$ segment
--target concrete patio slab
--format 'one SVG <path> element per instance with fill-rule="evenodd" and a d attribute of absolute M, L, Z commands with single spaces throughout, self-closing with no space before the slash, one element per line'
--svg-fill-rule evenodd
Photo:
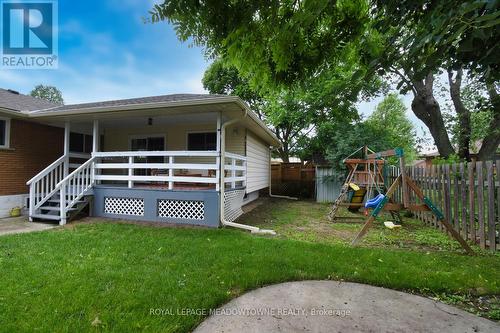
<path fill-rule="evenodd" d="M 235 299 L 217 310 L 196 329 L 195 333 L 216 332 L 345 332 L 500 332 L 500 325 L 492 321 L 481 318 L 448 305 L 426 298 L 388 289 L 353 283 L 342 283 L 334 281 L 302 281 L 275 285 L 255 290 Z"/>
<path fill-rule="evenodd" d="M 58 227 L 58 224 L 52 223 L 29 222 L 27 217 L 17 217 L 15 218 L 6 218 L 0 219 L 0 236 L 10 234 L 24 233 L 31 232 L 46 230 Z"/>

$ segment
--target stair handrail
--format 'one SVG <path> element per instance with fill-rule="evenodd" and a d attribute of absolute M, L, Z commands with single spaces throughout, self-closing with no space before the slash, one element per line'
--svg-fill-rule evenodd
<path fill-rule="evenodd" d="M 27 182 L 29 189 L 29 215 L 31 219 L 37 209 L 43 205 L 55 193 L 53 186 L 55 187 L 54 183 L 64 176 L 64 171 L 66 167 L 67 160 L 67 156 L 64 155 L 52 163 Z"/>
<path fill-rule="evenodd" d="M 92 156 L 94 157 L 92 157 L 72 172 L 70 173 L 63 179 L 58 183 L 57 183 L 55 188 L 58 189 L 65 183 L 69 181 L 69 179 L 73 178 L 74 175 L 86 167 L 90 164 L 95 161 L 96 157 Z"/>
<path fill-rule="evenodd" d="M 98 158 L 92 157 L 68 175 L 55 186 L 55 191 L 60 190 L 60 224 L 63 225 L 66 223 L 66 214 L 68 209 L 84 194 L 87 188 L 80 192 L 76 193 L 76 195 L 73 199 L 68 201 L 66 197 L 67 195 L 67 187 L 68 183 L 90 165 Z M 94 180 L 94 173 L 96 169 L 92 168 L 89 175 L 90 179 L 89 183 L 89 187 L 93 186 Z"/>
<path fill-rule="evenodd" d="M 26 185 L 31 185 L 32 183 L 41 179 L 49 173 L 57 166 L 65 161 L 66 157 L 65 154 L 44 169 L 27 182 Z"/>

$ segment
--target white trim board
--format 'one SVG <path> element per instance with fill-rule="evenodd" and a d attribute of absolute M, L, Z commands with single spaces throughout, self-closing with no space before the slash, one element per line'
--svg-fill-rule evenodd
<path fill-rule="evenodd" d="M 0 149 L 9 149 L 10 147 L 10 143 L 11 125 L 11 119 L 6 117 L 0 117 L 0 120 L 4 120 L 6 125 L 5 126 L 5 143 L 4 145 L 0 145 Z"/>

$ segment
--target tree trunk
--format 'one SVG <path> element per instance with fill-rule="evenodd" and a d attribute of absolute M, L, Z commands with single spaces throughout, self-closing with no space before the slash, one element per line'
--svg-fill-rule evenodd
<path fill-rule="evenodd" d="M 283 163 L 289 163 L 289 153 L 283 150 L 284 149 L 279 149 L 278 151 L 279 155 L 282 160 Z"/>
<path fill-rule="evenodd" d="M 500 97 L 496 91 L 495 87 L 492 85 L 487 85 L 487 87 L 490 98 L 491 103 L 493 107 L 493 117 L 491 121 L 486 135 L 483 140 L 482 145 L 478 153 L 478 160 L 489 160 L 495 158 L 495 154 L 497 150 L 500 143 Z"/>
<path fill-rule="evenodd" d="M 414 113 L 428 128 L 434 140 L 439 152 L 442 157 L 446 158 L 455 153 L 444 124 L 444 122 L 439 105 L 433 94 L 433 75 L 429 74 L 424 81 L 412 81 L 415 88 L 414 93 L 414 97 L 411 106 Z"/>
<path fill-rule="evenodd" d="M 281 140 L 280 140 L 282 145 L 283 146 L 278 149 L 278 153 L 280 157 L 284 163 L 289 163 L 290 152 L 289 150 L 288 143 Z"/>
<path fill-rule="evenodd" d="M 460 158 L 470 161 L 470 155 L 471 125 L 471 118 L 470 111 L 466 108 L 462 102 L 461 97 L 461 87 L 463 71 L 460 69 L 456 72 L 455 80 L 453 80 L 453 72 L 450 70 L 448 70 L 448 75 L 450 90 L 450 95 L 456 112 L 458 116 L 459 129 L 458 138 L 458 154 Z"/>

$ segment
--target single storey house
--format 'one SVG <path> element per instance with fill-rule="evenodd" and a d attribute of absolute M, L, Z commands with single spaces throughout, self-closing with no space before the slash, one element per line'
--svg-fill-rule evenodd
<path fill-rule="evenodd" d="M 258 192 L 270 186 L 270 149 L 279 145 L 278 139 L 242 100 L 235 96 L 195 94 L 179 94 L 71 105 L 58 105 L 0 88 L 0 216 L 6 216 L 12 207 L 25 206 L 30 219 L 53 220 L 63 224 L 87 206 L 93 216 L 217 227 L 221 224 L 239 226 L 234 220 L 242 213 L 242 206 L 258 197 Z M 257 228 L 242 226 L 253 231 Z"/>

